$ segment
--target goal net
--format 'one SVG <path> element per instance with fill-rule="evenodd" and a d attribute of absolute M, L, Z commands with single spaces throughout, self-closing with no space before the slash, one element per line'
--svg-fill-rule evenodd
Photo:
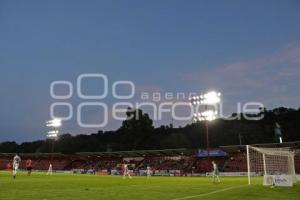
<path fill-rule="evenodd" d="M 247 145 L 247 156 L 248 178 L 248 183 L 253 184 L 252 177 L 257 176 L 263 176 L 263 184 L 266 185 L 289 186 L 291 186 L 296 182 L 297 178 L 295 173 L 294 156 L 294 152 L 287 148 L 261 148 Z"/>

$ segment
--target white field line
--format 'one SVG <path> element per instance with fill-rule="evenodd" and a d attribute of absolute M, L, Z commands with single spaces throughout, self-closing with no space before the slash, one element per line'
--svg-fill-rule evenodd
<path fill-rule="evenodd" d="M 180 200 L 191 199 L 193 198 L 207 196 L 212 195 L 218 193 L 219 193 L 230 190 L 243 187 L 247 186 L 248 185 L 244 185 L 242 186 L 238 186 L 225 188 L 223 189 L 217 190 L 207 193 L 200 194 L 198 195 L 188 196 L 172 199 L 173 200 Z"/>

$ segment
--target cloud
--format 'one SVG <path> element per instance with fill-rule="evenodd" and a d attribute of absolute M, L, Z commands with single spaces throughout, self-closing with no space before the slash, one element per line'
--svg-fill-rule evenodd
<path fill-rule="evenodd" d="M 270 54 L 272 55 L 267 55 L 259 57 L 245 61 L 242 61 L 234 63 L 226 64 L 222 67 L 221 71 L 225 72 L 228 71 L 246 71 L 256 69 L 261 69 L 265 68 L 272 67 L 272 65 L 286 62 L 293 63 L 300 63 L 300 42 L 289 43 L 288 45 L 277 52 Z"/>
<path fill-rule="evenodd" d="M 300 94 L 297 89 L 300 84 L 300 42 L 293 42 L 278 50 L 265 55 L 246 60 L 241 60 L 236 62 L 223 64 L 219 67 L 207 68 L 202 68 L 205 70 L 191 72 L 181 75 L 180 76 L 181 80 L 188 82 L 197 83 L 202 86 L 203 89 L 208 88 L 219 88 L 224 93 L 230 96 L 231 101 L 237 101 L 241 99 L 250 100 L 260 99 L 264 102 L 267 102 L 270 107 L 274 106 L 279 103 L 279 98 L 281 104 L 298 106 L 295 101 L 298 97 L 298 102 L 300 102 Z"/>
<path fill-rule="evenodd" d="M 146 92 L 151 93 L 159 92 L 163 92 L 163 90 L 160 86 L 156 85 L 142 85 L 138 84 L 140 85 L 135 85 L 135 92 L 138 93 L 142 93 Z"/>

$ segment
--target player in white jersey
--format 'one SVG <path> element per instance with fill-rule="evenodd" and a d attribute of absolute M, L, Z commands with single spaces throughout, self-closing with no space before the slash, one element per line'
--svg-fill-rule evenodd
<path fill-rule="evenodd" d="M 15 180 L 17 172 L 19 168 L 19 166 L 21 162 L 21 158 L 16 154 L 13 159 L 13 177 Z"/>
<path fill-rule="evenodd" d="M 147 176 L 147 178 L 150 178 L 151 176 L 151 170 L 150 166 L 147 166 L 146 172 Z"/>
<path fill-rule="evenodd" d="M 123 179 L 127 178 L 126 177 L 126 175 L 131 179 L 132 178 L 129 171 L 128 166 L 129 165 L 125 164 L 123 166 L 124 170 L 123 168 L 124 171 L 123 174 Z"/>
<path fill-rule="evenodd" d="M 52 165 L 50 162 L 48 170 L 47 175 L 52 175 L 52 170 L 53 172 Z"/>
<path fill-rule="evenodd" d="M 219 172 L 217 164 L 213 161 L 212 160 L 213 169 L 213 173 L 212 174 L 213 178 L 213 182 L 215 182 L 216 178 L 219 183 L 220 181 L 219 176 Z"/>

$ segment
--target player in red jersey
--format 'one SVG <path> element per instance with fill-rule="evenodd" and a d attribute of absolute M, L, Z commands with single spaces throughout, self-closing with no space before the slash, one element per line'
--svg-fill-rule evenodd
<path fill-rule="evenodd" d="M 28 172 L 28 176 L 30 176 L 32 171 L 32 160 L 30 159 L 29 158 L 26 162 L 26 167 Z"/>
<path fill-rule="evenodd" d="M 12 170 L 12 166 L 10 162 L 8 162 L 6 166 L 7 170 Z"/>

